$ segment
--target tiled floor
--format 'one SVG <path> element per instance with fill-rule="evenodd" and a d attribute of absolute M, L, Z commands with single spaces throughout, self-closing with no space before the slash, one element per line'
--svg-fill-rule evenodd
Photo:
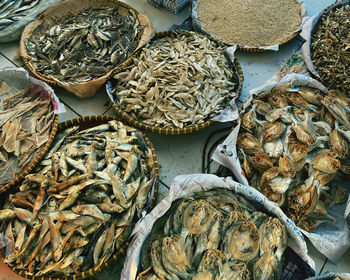
<path fill-rule="evenodd" d="M 227 124 L 216 124 L 212 126 L 192 135 L 180 136 L 165 136 L 152 133 L 146 133 L 154 145 L 159 161 L 161 169 L 160 174 L 160 189 L 159 200 L 163 198 L 167 195 L 169 187 L 174 177 L 181 174 L 200 173 L 201 169 L 202 153 L 204 144 L 207 138 L 212 132 L 222 128 L 227 127 Z M 279 71 L 282 63 L 291 55 L 292 51 L 298 49 L 301 43 L 296 39 L 281 48 L 278 52 L 272 52 L 255 54 L 238 52 L 237 56 L 243 69 L 245 79 L 241 99 L 245 99 L 250 89 L 261 85 Z M 109 103 L 104 88 L 101 88 L 97 94 L 93 97 L 88 99 L 82 100 L 67 92 L 59 88 L 55 88 L 57 95 L 66 106 L 66 112 L 60 116 L 60 122 L 81 116 L 94 115 L 111 115 L 115 114 Z M 137 9 L 138 11 L 147 15 L 157 31 L 162 31 L 167 30 L 172 24 L 179 24 L 189 16 L 189 12 L 186 8 L 180 15 L 175 15 L 163 9 L 157 9 L 152 6 L 145 0 L 122 0 Z M 308 241 L 308 245 L 310 256 L 314 259 L 316 266 L 316 274 L 327 271 L 350 272 L 350 252 L 349 250 L 337 264 L 333 264 L 320 254 L 312 244 Z M 16 58 L 16 52 L 18 48 L 18 42 L 0 44 L 0 67 L 11 66 L 23 66 L 22 61 Z M 304 0 L 309 15 L 313 15 L 325 7 L 334 2 L 333 0 Z M 120 268 L 114 267 L 107 271 L 96 276 L 97 279 L 119 279 L 118 272 Z M 0 263 L 0 280 L 5 279 L 15 279 L 11 276 L 9 277 L 4 275 Z M 225 133 L 218 134 L 210 143 L 212 143 Z"/>

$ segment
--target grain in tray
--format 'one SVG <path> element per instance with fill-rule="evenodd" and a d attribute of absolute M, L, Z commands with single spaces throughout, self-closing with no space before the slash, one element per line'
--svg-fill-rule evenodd
<path fill-rule="evenodd" d="M 231 45 L 235 44 L 240 46 L 259 47 L 282 44 L 291 39 L 302 23 L 302 11 L 300 3 L 295 0 L 267 0 L 263 1 L 249 0 L 242 1 L 238 0 L 197 0 L 197 5 L 198 21 L 205 31 L 220 40 Z"/>
<path fill-rule="evenodd" d="M 260 93 L 251 103 L 242 116 L 240 129 L 237 139 L 237 149 L 241 164 L 250 185 L 258 189 L 269 199 L 275 202 L 302 228 L 312 232 L 316 230 L 316 226 L 325 220 L 337 221 L 327 211 L 336 203 L 344 203 L 346 199 L 346 190 L 338 184 L 338 178 L 340 171 L 348 175 L 350 159 L 349 153 L 350 131 L 348 110 L 350 106 L 349 100 L 342 93 L 335 91 L 330 91 L 326 94 L 315 88 L 303 86 L 294 86 L 295 80 L 291 82 L 278 85 L 268 91 Z"/>
<path fill-rule="evenodd" d="M 40 153 L 48 141 L 51 131 L 55 115 L 50 98 L 44 99 L 40 94 L 41 91 L 32 91 L 32 87 L 27 88 L 15 93 L 11 93 L 11 86 L 2 80 L 0 87 L 0 185 L 5 185 L 12 181 L 24 171 Z"/>
<path fill-rule="evenodd" d="M 155 180 L 152 153 L 149 147 L 139 139 L 134 129 L 113 120 L 106 123 L 83 130 L 76 126 L 70 127 L 59 134 L 44 159 L 32 174 L 26 176 L 18 191 L 9 195 L 0 213 L 1 233 L 11 240 L 4 262 L 18 271 L 22 271 L 27 276 L 59 276 L 77 274 L 94 267 L 98 267 L 123 246 L 129 236 L 136 217 L 140 217 L 151 195 Z"/>
<path fill-rule="evenodd" d="M 114 76 L 116 81 L 112 93 L 115 104 L 137 121 L 156 127 L 169 128 L 182 128 L 200 124 L 220 114 L 232 98 L 236 97 L 240 82 L 235 69 L 224 54 L 224 47 L 204 36 L 191 32 L 186 34 L 180 33 L 176 36 L 167 36 L 153 40 L 150 44 L 146 45 L 137 56 L 132 59 L 132 63 Z"/>

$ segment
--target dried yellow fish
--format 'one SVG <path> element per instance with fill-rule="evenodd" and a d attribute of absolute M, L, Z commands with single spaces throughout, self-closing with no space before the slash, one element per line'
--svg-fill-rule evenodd
<path fill-rule="evenodd" d="M 278 84 L 268 91 L 258 94 L 245 109 L 247 113 L 242 112 L 242 124 L 239 131 L 236 144 L 240 161 L 249 183 L 263 193 L 267 198 L 288 209 L 288 213 L 298 225 L 308 230 L 315 230 L 317 221 L 313 219 L 324 219 L 335 220 L 326 213 L 332 205 L 331 201 L 324 204 L 323 215 L 319 214 L 321 205 L 320 196 L 313 194 L 318 191 L 333 198 L 336 185 L 335 178 L 339 170 L 346 174 L 350 173 L 349 162 L 349 144 L 350 140 L 349 117 L 350 107 L 348 98 L 337 91 L 331 91 L 326 94 L 318 89 L 306 86 L 297 86 L 297 80 L 288 83 Z M 315 205 L 319 205 L 316 210 Z"/>

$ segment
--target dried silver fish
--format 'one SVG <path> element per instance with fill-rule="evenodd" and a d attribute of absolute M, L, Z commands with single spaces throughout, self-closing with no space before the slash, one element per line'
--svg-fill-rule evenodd
<path fill-rule="evenodd" d="M 58 277 L 75 274 L 100 265 L 120 249 L 129 236 L 136 219 L 140 217 L 148 201 L 155 183 L 154 162 L 149 147 L 136 136 L 137 131 L 114 120 L 105 124 L 82 130 L 78 127 L 71 127 L 61 132 L 44 159 L 32 174 L 27 175 L 18 192 L 9 196 L 4 208 L 0 213 L 0 219 L 4 224 L 0 233 L 8 233 L 12 225 L 18 225 L 19 229 L 9 237 L 15 242 L 14 250 L 5 258 L 4 262 L 20 271 L 27 277 L 43 276 Z M 74 153 L 76 150 L 83 149 L 86 153 Z M 102 167 L 98 166 L 101 161 L 105 163 Z"/>
<path fill-rule="evenodd" d="M 155 39 L 149 44 L 144 47 L 138 56 L 133 58 L 133 63 L 114 76 L 115 84 L 112 93 L 116 105 L 124 112 L 134 119 L 147 125 L 165 128 L 182 128 L 200 124 L 220 114 L 228 104 L 230 100 L 237 96 L 237 92 L 240 87 L 240 82 L 235 69 L 224 54 L 224 47 L 204 36 L 191 32 L 175 33 L 171 36 Z"/>
<path fill-rule="evenodd" d="M 24 41 L 31 65 L 38 73 L 60 81 L 75 84 L 86 82 L 105 75 L 114 68 L 125 61 L 134 51 L 137 47 L 142 33 L 145 26 L 141 25 L 134 12 L 130 10 L 126 14 L 119 12 L 119 6 L 114 7 L 109 7 L 91 8 L 83 11 L 53 26 L 48 30 L 46 25 L 36 28 L 30 38 Z"/>

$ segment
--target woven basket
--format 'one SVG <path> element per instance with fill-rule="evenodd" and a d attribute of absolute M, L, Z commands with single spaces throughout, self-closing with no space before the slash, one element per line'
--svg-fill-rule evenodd
<path fill-rule="evenodd" d="M 106 261 L 78 274 L 61 277 L 32 276 L 27 275 L 23 270 L 17 270 L 9 266 L 12 270 L 20 276 L 27 279 L 48 280 L 67 280 L 86 279 L 90 279 L 95 273 L 100 272 L 105 269 L 111 266 L 125 256 L 127 249 L 129 245 L 129 241 L 126 239 L 122 246 Z M 88 117 L 77 118 L 58 124 L 58 132 L 76 125 L 80 126 L 83 129 L 89 128 L 97 125 L 105 123 L 111 120 L 119 120 L 113 116 L 86 116 Z M 154 148 L 152 144 L 148 138 L 143 134 L 143 137 L 148 146 L 151 150 L 153 163 L 153 168 L 151 172 L 151 176 L 156 178 L 154 187 L 154 191 L 152 201 L 150 206 L 148 210 L 149 211 L 155 206 L 157 199 L 159 180 L 159 167 L 157 159 Z M 3 257 L 0 252 L 1 260 Z"/>
<path fill-rule="evenodd" d="M 144 131 L 148 131 L 155 132 L 160 134 L 169 135 L 177 135 L 190 134 L 196 132 L 205 128 L 213 124 L 215 122 L 211 120 L 206 121 L 201 124 L 190 126 L 182 128 L 162 128 L 149 125 L 141 122 L 131 117 L 126 113 L 116 104 L 111 100 L 112 105 L 117 114 L 130 125 L 138 128 Z M 159 32 L 154 36 L 153 40 L 169 36 L 174 37 L 184 34 L 184 35 L 188 34 L 188 31 L 180 30 L 170 31 Z M 243 71 L 237 59 L 235 58 L 234 62 L 237 69 L 237 74 L 239 78 L 239 82 L 238 87 L 236 91 L 238 97 L 241 91 L 244 78 L 243 75 Z M 120 68 L 113 72 L 111 76 L 121 72 L 133 63 L 133 58 L 138 56 L 141 53 L 142 49 L 141 49 L 127 60 Z M 201 36 L 206 36 L 204 35 L 198 34 Z M 224 44 L 217 42 L 221 45 Z"/>
<path fill-rule="evenodd" d="M 55 79 L 52 76 L 44 75 L 36 71 L 36 69 L 32 66 L 31 61 L 28 56 L 26 48 L 24 44 L 27 34 L 27 29 L 31 29 L 31 24 L 36 24 L 33 22 L 26 26 L 22 34 L 20 42 L 20 54 L 26 66 L 30 72 L 41 80 L 45 81 L 49 84 L 62 87 L 76 95 L 81 98 L 87 98 L 93 96 L 97 91 L 105 82 L 109 77 L 111 73 L 119 69 L 126 62 L 124 62 L 117 66 L 113 69 L 108 72 L 103 76 L 90 80 L 90 81 L 77 84 L 72 84 L 68 82 L 62 82 Z M 117 6 L 120 6 L 133 11 L 137 17 L 140 13 L 132 7 L 124 3 L 117 0 L 104 0 L 113 3 Z M 66 1 L 56 4 L 49 8 L 50 10 L 54 9 L 58 9 L 63 5 L 69 5 Z M 75 88 L 80 86 L 86 87 L 81 91 L 84 91 L 84 95 Z M 41 20 L 42 14 L 41 16 L 36 20 Z M 91 90 L 86 90 L 87 87 Z M 149 25 L 147 28 L 151 28 Z M 73 89 L 72 86 L 76 87 Z M 73 0 L 68 0 L 73 2 Z M 136 52 L 137 50 L 133 51 Z"/>

